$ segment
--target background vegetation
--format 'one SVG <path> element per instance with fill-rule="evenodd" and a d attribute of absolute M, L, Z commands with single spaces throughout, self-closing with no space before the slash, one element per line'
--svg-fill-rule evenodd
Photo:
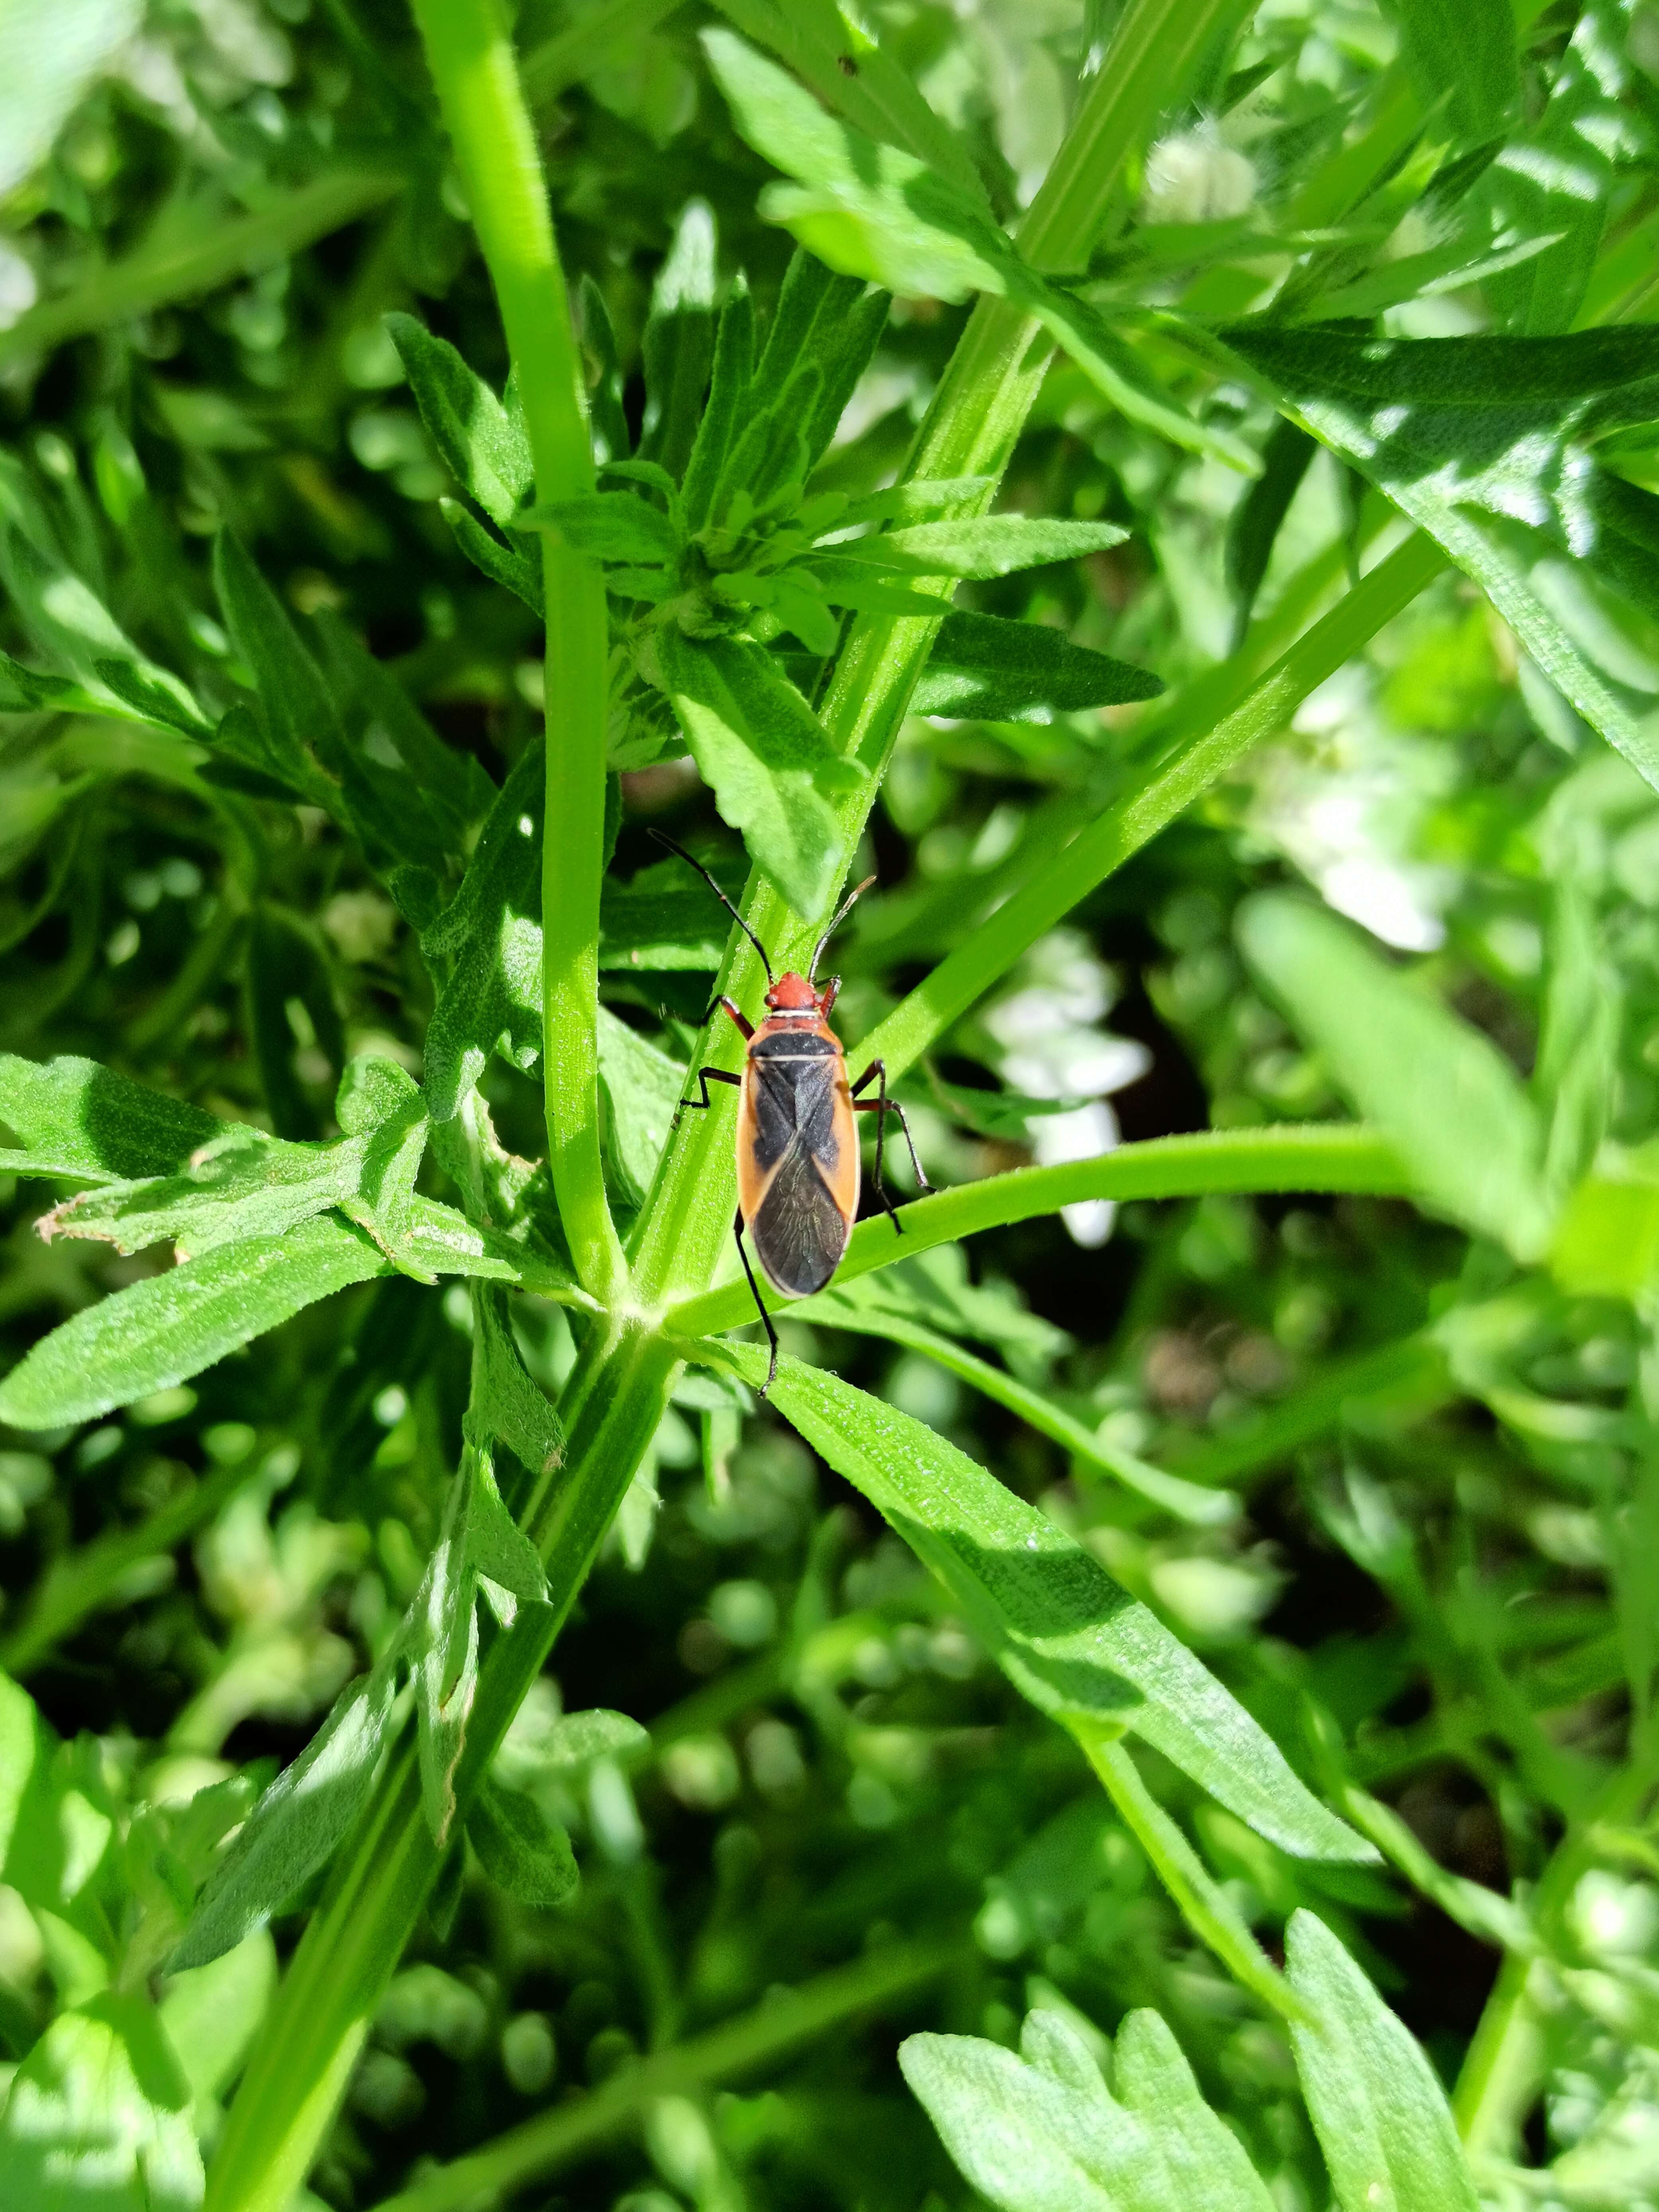
<path fill-rule="evenodd" d="M 861 1273 L 782 1325 L 785 1352 L 921 1426 L 893 1431 L 924 1492 L 958 1480 L 924 1431 L 994 1472 L 1012 1545 L 1102 1566 L 1206 1665 L 1289 1762 L 1255 1796 L 1212 1747 L 1232 1723 L 1150 1644 L 1201 1747 L 1143 1731 L 1134 1755 L 974 1603 L 922 1522 L 930 1500 L 884 1502 L 851 1395 L 791 1370 L 787 1421 L 739 1340 L 616 1401 L 646 1422 L 641 1459 L 547 1669 L 489 1690 L 505 1617 L 547 1587 L 494 1498 L 533 1523 L 548 1462 L 577 1436 L 607 1224 L 549 1149 L 540 1064 L 544 659 L 535 531 L 514 529 L 557 431 L 491 397 L 509 363 L 462 83 L 466 9 L 393 0 L 16 0 L 0 15 L 0 2196 L 8 2207 L 626 2202 L 632 2211 L 953 2206 L 977 2191 L 1012 2211 L 1659 2205 L 1659 11 L 1271 0 L 1254 13 L 1099 0 L 878 0 L 856 26 L 825 8 L 527 1 L 514 23 L 601 463 L 639 454 L 547 538 L 547 602 L 593 605 L 611 564 L 606 820 L 554 807 L 550 876 L 605 865 L 598 962 L 598 1122 L 611 1217 L 645 1239 L 666 1218 L 713 1261 L 731 1109 L 658 1176 L 717 969 L 732 967 L 714 903 L 645 833 L 686 839 L 797 950 L 847 869 L 879 882 L 836 943 L 849 1043 L 879 1030 L 939 1201 L 1027 1163 L 1063 1172 Z M 993 476 L 1030 539 L 968 540 L 976 492 L 876 507 L 876 520 L 952 532 L 886 567 L 813 547 L 860 517 L 964 380 L 975 333 L 1014 328 L 1003 413 L 925 479 Z M 418 1701 L 445 1856 L 404 1945 L 362 1900 L 391 1888 L 395 1830 L 363 1826 L 324 1890 L 377 1757 Z M 894 706 L 887 773 L 854 854 L 835 842 L 852 800 L 733 636 L 845 737 L 867 696 Z M 222 1839 L 311 1743 L 322 1827 L 227 1884 Z M 1116 149 L 1088 236 L 1025 216 L 1080 110 Z M 726 477 L 694 471 L 716 309 L 785 340 L 725 391 Z M 891 674 L 921 593 L 1028 626 L 1024 643 L 947 626 L 914 697 Z M 482 1698 L 517 1711 L 460 1843 L 456 1768 L 481 1644 Z M 672 1323 L 680 1349 L 744 1322 L 729 1287 Z M 208 1284 L 145 1337 L 142 1286 Z"/>

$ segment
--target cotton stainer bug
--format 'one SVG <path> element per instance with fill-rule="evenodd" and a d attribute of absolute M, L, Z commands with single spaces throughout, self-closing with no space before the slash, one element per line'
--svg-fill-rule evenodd
<path fill-rule="evenodd" d="M 738 1252 L 771 1349 L 763 1397 L 775 1376 L 779 1340 L 754 1279 L 743 1236 L 747 1226 L 768 1282 L 784 1297 L 805 1297 L 826 1287 L 843 1256 L 857 1213 L 861 1165 L 853 1115 L 862 1110 L 878 1115 L 873 1185 L 897 1232 L 903 1229 L 881 1177 L 886 1116 L 897 1115 L 920 1188 L 928 1189 L 901 1103 L 887 1096 L 885 1065 L 878 1059 L 849 1085 L 843 1048 L 828 1024 L 842 979 L 817 987 L 816 970 L 830 939 L 873 877 L 859 885 L 842 903 L 817 942 L 807 974 L 775 976 L 766 949 L 707 869 L 660 831 L 651 835 L 701 874 L 756 947 L 767 973 L 766 1018 L 753 1026 L 730 997 L 721 995 L 710 1006 L 723 1007 L 747 1043 L 742 1075 L 705 1066 L 697 1072 L 700 1097 L 682 1100 L 678 1112 L 708 1109 L 710 1080 L 740 1090 L 736 1144 L 738 1204 L 734 1226 Z M 873 1081 L 878 1088 L 873 1099 L 857 1095 Z"/>

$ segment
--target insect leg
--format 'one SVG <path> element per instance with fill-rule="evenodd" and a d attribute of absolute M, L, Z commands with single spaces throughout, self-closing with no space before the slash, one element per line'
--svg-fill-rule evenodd
<path fill-rule="evenodd" d="M 737 1087 L 741 1087 L 742 1076 L 705 1066 L 697 1072 L 700 1095 L 696 1099 L 683 1098 L 677 1108 L 674 1121 L 676 1127 L 684 1110 L 708 1110 L 714 1102 L 709 1097 L 707 1086 L 711 1080 Z"/>
<path fill-rule="evenodd" d="M 744 1220 L 740 1207 L 734 1218 L 734 1236 L 741 1263 L 769 1345 L 769 1358 L 767 1377 L 758 1394 L 763 1400 L 767 1396 L 775 1379 L 779 1351 L 779 1345 L 775 1326 L 759 1292 L 744 1242 Z"/>
<path fill-rule="evenodd" d="M 902 1131 L 920 1188 L 924 1191 L 931 1188 L 917 1156 L 902 1105 L 887 1095 L 885 1063 L 877 1059 L 852 1087 L 854 1111 L 873 1111 L 878 1115 L 874 1180 L 878 1197 L 893 1221 L 896 1231 L 902 1234 L 902 1225 L 887 1193 L 882 1176 L 884 1133 L 888 1115 L 896 1115 Z M 872 1100 L 862 1100 L 857 1096 L 873 1079 L 878 1084 L 878 1097 Z"/>

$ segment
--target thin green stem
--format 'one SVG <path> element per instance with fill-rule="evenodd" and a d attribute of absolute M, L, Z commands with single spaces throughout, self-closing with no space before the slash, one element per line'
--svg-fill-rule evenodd
<path fill-rule="evenodd" d="M 1232 714 L 1158 767 L 1141 787 L 1110 808 L 1056 855 L 1045 856 L 1033 878 L 892 1011 L 848 1059 L 854 1077 L 878 1058 L 884 1060 L 890 1080 L 908 1068 L 1037 940 L 1263 738 L 1279 729 L 1304 699 L 1406 607 L 1449 562 L 1434 541 L 1418 532 L 1373 569 L 1274 664 Z"/>
<path fill-rule="evenodd" d="M 543 533 L 546 610 L 546 800 L 543 866 L 544 1022 L 543 1059 L 551 1176 L 579 1279 L 598 1297 L 615 1300 L 626 1285 L 626 1266 L 608 1208 L 601 1157 L 596 1015 L 599 890 L 603 874 L 608 696 L 608 626 L 601 570 L 550 532 Z M 556 501 L 591 491 L 595 478 L 585 396 L 563 274 L 557 258 L 544 178 L 505 17 L 496 0 L 413 0 L 444 115 L 485 260 L 494 283 L 524 410 L 540 501 Z"/>
<path fill-rule="evenodd" d="M 1091 1200 L 1164 1199 L 1224 1193 L 1340 1191 L 1401 1196 L 1407 1188 L 1397 1159 L 1383 1139 L 1364 1127 L 1344 1124 L 1282 1125 L 1149 1139 L 1082 1162 L 1024 1169 L 931 1194 L 904 1207 L 901 1237 L 884 1214 L 858 1225 L 836 1277 L 838 1285 L 944 1243 Z M 754 1306 L 746 1285 L 740 1278 L 671 1307 L 663 1327 L 682 1339 L 706 1336 L 753 1319 Z M 810 1320 L 814 1310 L 810 1299 L 790 1310 Z M 769 1306 L 785 1307 L 784 1300 L 764 1291 Z"/>
<path fill-rule="evenodd" d="M 791 1991 L 774 1990 L 753 2010 L 620 2073 L 596 2091 L 528 2121 L 478 2151 L 441 2168 L 378 2207 L 374 2212 L 449 2212 L 557 2171 L 639 2122 L 656 2100 L 772 2067 L 801 2046 L 848 2021 L 908 1996 L 945 1972 L 963 1953 L 961 1936 L 933 1942 L 896 1945 L 829 1972 Z"/>
<path fill-rule="evenodd" d="M 1191 1929 L 1222 1961 L 1238 1981 L 1286 2021 L 1298 2022 L 1308 2017 L 1306 2007 L 1267 1959 L 1240 1915 L 1207 1870 L 1179 1826 L 1149 1791 L 1121 1735 L 1103 1723 L 1079 1719 L 1066 1723 L 1122 1820 L 1133 1834 Z"/>

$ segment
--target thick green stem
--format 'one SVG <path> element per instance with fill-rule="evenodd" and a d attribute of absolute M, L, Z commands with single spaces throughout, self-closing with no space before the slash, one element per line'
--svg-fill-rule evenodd
<path fill-rule="evenodd" d="M 407 1738 L 395 1751 L 301 1940 L 248 2065 L 210 2171 L 205 2212 L 285 2212 L 330 2126 L 376 2007 L 420 1916 L 441 1863 L 424 1816 L 413 1741 Z M 455 1789 L 463 1813 L 530 1684 L 542 1668 L 662 1413 L 678 1363 L 671 1346 L 636 1328 L 605 1338 L 596 1330 L 563 1394 L 568 1451 L 557 1486 L 536 1504 L 529 1522 L 546 1562 L 551 1602 L 522 1607 L 513 1630 L 495 1639 L 486 1656 Z"/>
<path fill-rule="evenodd" d="M 599 567 L 548 532 L 543 537 L 546 620 L 546 801 L 543 869 L 544 1069 L 551 1176 L 577 1272 L 586 1288 L 608 1301 L 621 1296 L 627 1270 L 606 1201 L 600 1146 L 596 1017 L 599 891 L 604 870 L 608 641 L 605 596 Z M 415 9 L 476 229 L 494 283 L 524 411 L 540 501 L 556 501 L 592 490 L 594 473 L 583 382 L 539 159 L 505 18 L 496 0 L 415 0 Z"/>
<path fill-rule="evenodd" d="M 793 1990 L 772 1990 L 755 2009 L 615 2075 L 603 2087 L 530 2120 L 478 2151 L 437 2171 L 375 2209 L 375 2212 L 452 2212 L 559 2169 L 640 2121 L 656 2100 L 773 2066 L 806 2042 L 860 2014 L 885 2006 L 936 1978 L 963 1954 L 961 1938 L 927 1943 L 897 1944 L 830 1972 Z"/>
<path fill-rule="evenodd" d="M 905 1206 L 902 1237 L 884 1214 L 858 1225 L 836 1276 L 838 1285 L 940 1243 L 1091 1200 L 1164 1199 L 1225 1193 L 1341 1191 L 1401 1196 L 1408 1188 L 1396 1158 L 1383 1139 L 1363 1125 L 1284 1125 L 1149 1139 L 1090 1159 L 1046 1168 L 1026 1168 L 932 1194 Z M 679 1303 L 666 1313 L 663 1326 L 679 1338 L 706 1336 L 753 1318 L 753 1302 L 745 1283 L 738 1279 Z M 810 1319 L 814 1307 L 810 1300 L 792 1309 Z M 785 1304 L 768 1290 L 769 1306 Z"/>
<path fill-rule="evenodd" d="M 1141 787 L 1108 810 L 1057 856 L 1046 856 L 1035 876 L 896 1008 L 849 1058 L 854 1076 L 878 1057 L 884 1060 L 890 1080 L 906 1069 L 1015 963 L 1016 959 L 1258 743 L 1280 728 L 1303 701 L 1407 605 L 1449 561 L 1435 543 L 1419 532 L 1382 562 L 1280 659 L 1233 712 L 1158 768 Z"/>

